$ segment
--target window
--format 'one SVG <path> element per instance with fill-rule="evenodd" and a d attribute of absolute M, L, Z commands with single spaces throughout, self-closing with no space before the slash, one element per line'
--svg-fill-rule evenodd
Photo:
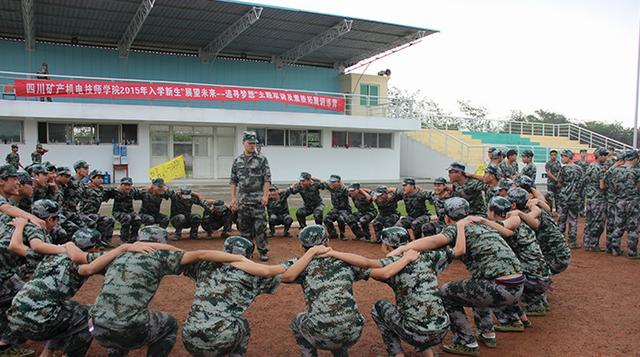
<path fill-rule="evenodd" d="M 392 148 L 392 134 L 390 133 L 380 133 L 379 136 L 379 143 L 378 147 L 381 148 Z"/>
<path fill-rule="evenodd" d="M 164 157 L 168 156 L 169 126 L 151 126 L 150 129 L 151 151 L 152 156 Z"/>
<path fill-rule="evenodd" d="M 122 127 L 122 141 L 127 145 L 137 145 L 138 131 L 138 125 L 136 124 L 123 124 Z"/>
<path fill-rule="evenodd" d="M 45 122 L 38 122 L 38 143 L 48 143 L 48 136 L 47 123 Z"/>
<path fill-rule="evenodd" d="M 291 146 L 306 146 L 306 131 L 304 130 L 288 130 L 289 134 L 289 140 L 288 145 Z"/>
<path fill-rule="evenodd" d="M 307 133 L 307 143 L 308 147 L 320 148 L 322 147 L 321 134 L 321 130 L 308 130 Z"/>
<path fill-rule="evenodd" d="M 364 143 L 363 147 L 366 148 L 377 148 L 378 146 L 378 134 L 376 133 L 371 133 L 365 132 L 364 135 Z"/>
<path fill-rule="evenodd" d="M 96 134 L 96 125 L 77 124 L 73 126 L 73 143 L 77 145 L 88 145 L 95 144 Z"/>
<path fill-rule="evenodd" d="M 379 85 L 364 84 L 360 84 L 360 106 L 378 106 Z"/>
<path fill-rule="evenodd" d="M 273 146 L 284 146 L 285 144 L 285 130 L 281 129 L 267 129 L 267 138 L 266 145 Z"/>
<path fill-rule="evenodd" d="M 299 129 L 293 130 L 269 128 L 248 128 L 247 130 L 256 132 L 259 142 L 266 146 L 280 146 L 303 147 L 322 147 L 321 138 L 321 130 L 311 130 Z"/>
<path fill-rule="evenodd" d="M 98 135 L 100 143 L 120 143 L 119 137 L 119 133 L 120 125 L 113 125 L 99 124 L 98 127 Z"/>
<path fill-rule="evenodd" d="M 332 147 L 346 147 L 347 145 L 347 133 L 345 132 L 341 132 L 333 131 L 332 134 Z"/>
<path fill-rule="evenodd" d="M 362 147 L 362 139 L 363 133 L 361 132 L 348 132 L 347 138 L 348 140 L 348 147 L 354 148 L 358 148 Z"/>
<path fill-rule="evenodd" d="M 266 141 L 266 129 L 262 128 L 249 128 L 246 130 L 250 131 L 254 131 L 256 133 L 258 141 L 259 144 L 264 145 L 265 145 Z"/>
<path fill-rule="evenodd" d="M 0 142 L 5 144 L 12 143 L 22 143 L 22 121 L 0 121 Z"/>
<path fill-rule="evenodd" d="M 71 124 L 52 123 L 48 123 L 48 143 L 72 143 L 72 133 L 73 125 Z"/>

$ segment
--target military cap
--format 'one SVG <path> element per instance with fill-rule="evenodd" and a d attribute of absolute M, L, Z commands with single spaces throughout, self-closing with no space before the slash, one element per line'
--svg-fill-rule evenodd
<path fill-rule="evenodd" d="M 518 153 L 519 152 L 515 149 L 509 149 L 506 153 L 506 155 L 507 157 L 513 155 L 517 155 Z"/>
<path fill-rule="evenodd" d="M 13 165 L 6 164 L 1 166 L 0 167 L 0 179 L 5 180 L 9 178 L 10 177 L 19 177 L 18 173 Z"/>
<path fill-rule="evenodd" d="M 353 182 L 349 185 L 348 190 L 351 191 L 355 191 L 360 189 L 361 187 L 360 183 L 358 182 Z"/>
<path fill-rule="evenodd" d="M 18 145 L 17 144 L 13 144 L 12 143 L 11 148 L 18 148 Z"/>
<path fill-rule="evenodd" d="M 310 173 L 306 172 L 301 172 L 299 179 L 300 180 L 308 180 L 312 178 L 312 175 Z"/>
<path fill-rule="evenodd" d="M 526 149 L 522 151 L 521 156 L 524 157 L 533 157 L 534 155 L 533 151 L 529 149 Z"/>
<path fill-rule="evenodd" d="M 505 198 L 501 196 L 494 196 L 489 202 L 489 209 L 495 213 L 501 216 L 503 216 L 512 209 L 512 202 L 506 198 Z"/>
<path fill-rule="evenodd" d="M 144 226 L 139 232 L 138 241 L 145 242 L 166 243 L 168 236 L 167 230 L 158 226 Z"/>
<path fill-rule="evenodd" d="M 389 192 L 387 186 L 378 186 L 372 193 L 372 195 L 377 196 L 383 195 Z"/>
<path fill-rule="evenodd" d="M 439 177 L 434 180 L 434 184 L 446 184 L 447 182 L 447 180 L 446 179 L 442 177 Z"/>
<path fill-rule="evenodd" d="M 568 149 L 565 149 L 561 151 L 560 155 L 563 156 L 570 158 L 573 158 L 574 154 L 572 150 Z"/>
<path fill-rule="evenodd" d="M 527 191 L 521 188 L 513 188 L 508 191 L 507 196 L 510 202 L 515 203 L 518 209 L 522 209 L 527 206 L 526 205 L 528 201 L 529 197 L 529 195 Z"/>
<path fill-rule="evenodd" d="M 406 244 L 409 240 L 409 236 L 405 228 L 399 227 L 389 227 L 382 230 L 381 235 L 381 239 L 382 243 L 386 244 L 387 246 L 395 248 Z"/>
<path fill-rule="evenodd" d="M 43 145 L 39 143 L 39 144 L 36 145 L 36 149 L 43 149 Z"/>
<path fill-rule="evenodd" d="M 152 180 L 152 184 L 158 186 L 164 186 L 165 184 L 165 182 L 163 178 L 155 178 Z"/>
<path fill-rule="evenodd" d="M 491 147 L 488 149 L 488 153 L 490 154 L 498 150 L 496 147 Z"/>
<path fill-rule="evenodd" d="M 258 142 L 257 135 L 254 131 L 244 131 L 243 134 L 243 142 L 246 141 L 250 143 L 256 143 Z"/>
<path fill-rule="evenodd" d="M 625 150 L 623 149 L 619 150 L 616 150 L 615 153 L 616 160 L 624 160 L 625 152 Z"/>
<path fill-rule="evenodd" d="M 634 149 L 628 149 L 625 154 L 624 157 L 624 159 L 629 161 L 633 160 L 638 159 L 638 151 Z"/>
<path fill-rule="evenodd" d="M 180 196 L 184 199 L 190 199 L 192 196 L 192 191 L 190 187 L 188 186 L 181 186 L 179 192 L 180 190 Z"/>
<path fill-rule="evenodd" d="M 583 148 L 578 151 L 581 153 L 587 153 L 587 149 L 586 149 Z"/>
<path fill-rule="evenodd" d="M 47 199 L 42 199 L 33 203 L 32 208 L 32 213 L 37 217 L 41 219 L 45 219 L 51 217 L 58 216 L 60 208 L 59 204 L 57 202 Z"/>
<path fill-rule="evenodd" d="M 531 189 L 535 187 L 534 181 L 530 177 L 525 175 L 521 175 L 515 180 L 515 184 L 519 187 L 527 191 L 527 192 L 531 192 Z"/>
<path fill-rule="evenodd" d="M 607 156 L 609 153 L 607 149 L 605 148 L 598 148 L 594 150 L 594 156 L 596 157 Z"/>
<path fill-rule="evenodd" d="M 43 163 L 43 165 L 49 173 L 50 172 L 56 172 L 57 169 L 55 165 L 52 163 L 48 161 L 47 161 Z"/>
<path fill-rule="evenodd" d="M 79 168 L 89 168 L 89 166 L 87 162 L 83 160 L 78 160 L 73 164 L 73 168 L 76 172 Z"/>
<path fill-rule="evenodd" d="M 495 159 L 503 156 L 504 155 L 501 149 L 494 148 L 494 150 L 489 152 L 489 155 L 491 159 Z"/>
<path fill-rule="evenodd" d="M 341 177 L 338 175 L 333 174 L 335 175 L 330 175 L 329 182 L 332 182 L 330 183 L 341 181 Z"/>
<path fill-rule="evenodd" d="M 57 174 L 60 175 L 64 175 L 71 176 L 72 174 L 69 168 L 61 166 L 57 168 Z"/>
<path fill-rule="evenodd" d="M 328 235 L 323 226 L 321 225 L 309 225 L 302 229 L 299 233 L 299 238 L 303 247 L 308 249 L 314 246 L 321 245 L 325 244 L 328 239 Z"/>
<path fill-rule="evenodd" d="M 128 177 L 123 177 L 122 179 L 121 177 L 120 183 L 123 184 L 127 184 L 132 185 L 133 183 L 133 182 L 132 178 Z"/>
<path fill-rule="evenodd" d="M 410 177 L 406 177 L 408 178 L 404 178 L 402 183 L 403 187 L 405 185 L 411 185 L 415 186 L 416 184 L 415 179 Z"/>
<path fill-rule="evenodd" d="M 466 168 L 467 167 L 463 164 L 459 162 L 454 162 L 450 164 L 450 165 L 447 169 L 447 171 L 454 171 L 465 172 Z"/>
<path fill-rule="evenodd" d="M 92 179 L 97 176 L 105 176 L 105 172 L 101 170 L 95 169 L 94 170 L 93 169 L 89 175 L 89 178 Z"/>
<path fill-rule="evenodd" d="M 212 206 L 217 207 L 222 207 L 226 204 L 225 203 L 223 200 L 215 200 L 212 202 Z"/>
<path fill-rule="evenodd" d="M 91 248 L 101 246 L 101 235 L 99 231 L 95 229 L 87 228 L 80 228 L 73 234 L 72 239 L 76 246 L 82 250 L 85 251 Z"/>
<path fill-rule="evenodd" d="M 18 174 L 18 179 L 20 184 L 25 185 L 31 185 L 33 184 L 33 180 L 31 176 L 27 173 L 25 172 L 21 172 L 19 173 Z"/>
<path fill-rule="evenodd" d="M 507 190 L 511 189 L 514 183 L 513 180 L 509 179 L 503 179 L 498 185 L 500 190 Z"/>
<path fill-rule="evenodd" d="M 269 191 L 277 191 L 278 189 L 278 187 L 277 186 L 272 184 L 269 188 Z"/>
<path fill-rule="evenodd" d="M 43 165 L 39 164 L 34 164 L 29 166 L 28 165 L 27 173 L 28 171 L 31 175 L 38 174 L 46 174 L 47 172 L 46 168 Z"/>
<path fill-rule="evenodd" d="M 484 172 L 487 173 L 492 174 L 497 178 L 499 179 L 501 176 L 499 167 L 493 164 L 490 164 L 485 168 Z"/>
<path fill-rule="evenodd" d="M 233 236 L 226 238 L 223 248 L 225 252 L 232 254 L 240 255 L 249 258 L 253 254 L 254 248 L 254 244 L 249 240 L 243 237 L 239 236 Z"/>
<path fill-rule="evenodd" d="M 469 215 L 470 209 L 469 203 L 466 199 L 459 197 L 453 197 L 445 200 L 444 205 L 445 214 L 455 221 L 459 220 Z"/>

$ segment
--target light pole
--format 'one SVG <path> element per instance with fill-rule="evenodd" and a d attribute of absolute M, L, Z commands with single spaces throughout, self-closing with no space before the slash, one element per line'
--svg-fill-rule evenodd
<path fill-rule="evenodd" d="M 638 38 L 638 47 L 637 70 L 636 86 L 635 99 L 635 107 L 633 131 L 633 147 L 638 149 L 638 116 L 640 88 L 640 29 L 639 27 Z"/>

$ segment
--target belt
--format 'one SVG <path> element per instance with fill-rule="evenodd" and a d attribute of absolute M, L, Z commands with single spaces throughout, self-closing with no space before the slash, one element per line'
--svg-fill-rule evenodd
<path fill-rule="evenodd" d="M 519 276 L 507 279 L 503 279 L 499 280 L 497 279 L 494 281 L 498 284 L 506 286 L 517 286 L 523 284 L 525 280 L 525 275 L 521 275 Z"/>

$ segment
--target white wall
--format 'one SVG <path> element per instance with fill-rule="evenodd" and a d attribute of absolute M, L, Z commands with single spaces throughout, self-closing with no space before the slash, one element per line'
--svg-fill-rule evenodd
<path fill-rule="evenodd" d="M 400 144 L 401 148 L 400 159 L 400 172 L 403 177 L 407 176 L 417 178 L 429 178 L 433 179 L 439 177 L 444 177 L 448 179 L 446 170 L 453 160 L 447 156 L 430 148 L 423 144 L 405 135 L 400 134 Z"/>

